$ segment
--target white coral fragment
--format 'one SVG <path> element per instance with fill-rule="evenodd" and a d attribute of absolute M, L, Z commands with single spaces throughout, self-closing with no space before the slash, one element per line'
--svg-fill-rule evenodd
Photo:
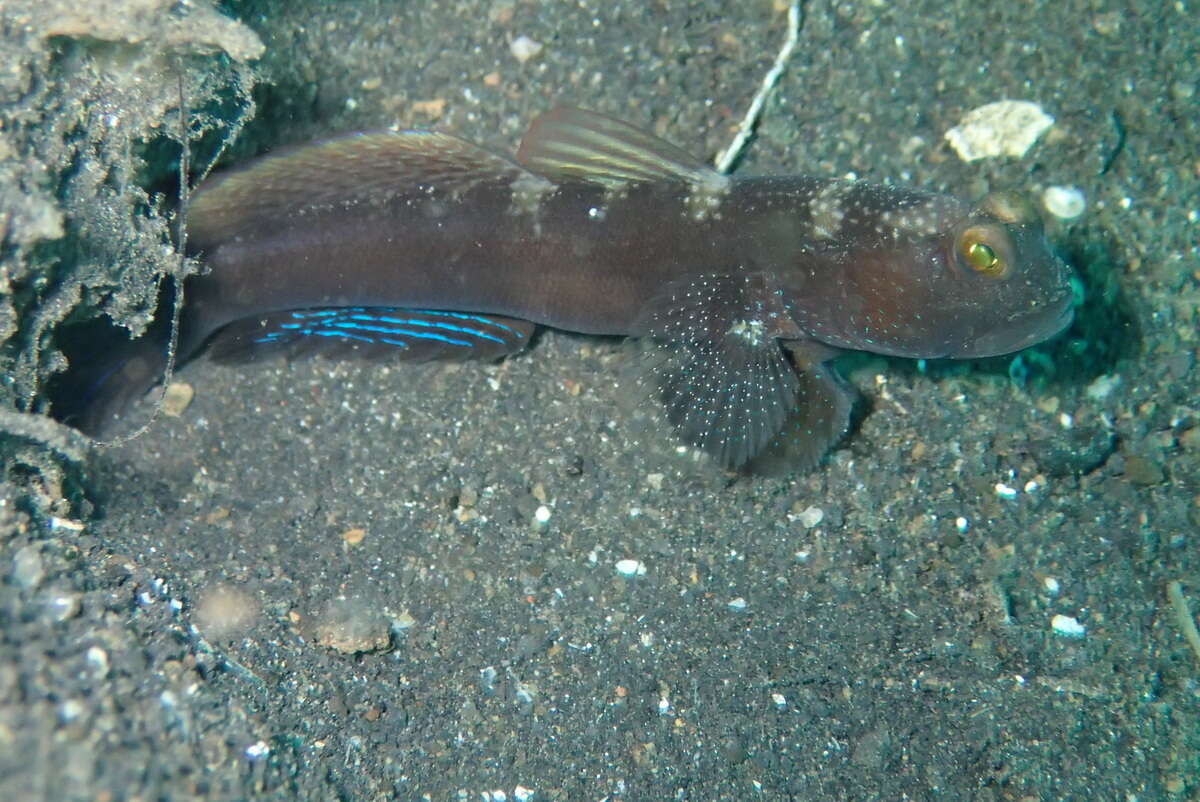
<path fill-rule="evenodd" d="M 1005 100 L 987 104 L 968 112 L 958 125 L 946 132 L 945 137 L 960 158 L 968 162 L 980 159 L 1007 156 L 1021 158 L 1043 133 L 1053 125 L 1055 119 L 1044 112 L 1038 104 L 1027 101 Z"/>

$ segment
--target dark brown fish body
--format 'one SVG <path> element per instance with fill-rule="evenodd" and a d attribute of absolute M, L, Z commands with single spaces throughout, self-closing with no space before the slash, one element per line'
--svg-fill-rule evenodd
<path fill-rule="evenodd" d="M 674 148 L 616 121 L 576 110 L 558 110 L 536 121 L 514 162 L 447 135 L 423 132 L 356 135 L 269 158 L 207 182 L 196 194 L 190 216 L 189 247 L 204 258 L 210 271 L 189 281 L 180 349 L 186 357 L 215 335 L 223 352 L 316 343 L 374 349 L 398 346 L 411 358 L 477 353 L 491 357 L 521 348 L 531 322 L 584 333 L 642 336 L 654 344 L 657 391 L 680 435 L 732 467 L 750 461 L 798 419 L 802 461 L 813 462 L 845 429 L 850 397 L 822 363 L 839 348 L 913 357 L 974 357 L 1014 351 L 1052 335 L 1070 321 L 1069 272 L 1044 244 L 1039 227 L 1009 204 L 978 211 L 950 197 L 904 189 L 800 176 L 731 178 L 715 173 Z"/>

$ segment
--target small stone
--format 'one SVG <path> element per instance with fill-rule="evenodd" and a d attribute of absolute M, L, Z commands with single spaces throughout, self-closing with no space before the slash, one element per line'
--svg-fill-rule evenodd
<path fill-rule="evenodd" d="M 417 101 L 412 104 L 412 108 L 415 113 L 422 114 L 432 120 L 436 120 L 442 117 L 448 102 L 443 98 L 436 99 L 421 101 Z"/>
<path fill-rule="evenodd" d="M 13 582 L 23 589 L 28 590 L 35 588 L 41 583 L 45 575 L 45 571 L 39 548 L 35 545 L 27 545 L 19 550 L 14 556 L 11 577 Z"/>
<path fill-rule="evenodd" d="M 377 610 L 363 603 L 342 598 L 333 601 L 326 608 L 315 628 L 315 639 L 318 644 L 344 654 L 356 654 L 383 651 L 391 646 L 391 635 L 389 623 Z"/>
<path fill-rule="evenodd" d="M 625 577 L 633 577 L 646 575 L 646 566 L 642 561 L 634 559 L 624 559 L 617 562 L 615 566 L 617 573 Z"/>
<path fill-rule="evenodd" d="M 1086 200 L 1084 194 L 1078 188 L 1067 186 L 1050 186 L 1042 193 L 1042 203 L 1048 212 L 1059 219 L 1068 220 L 1076 218 L 1083 214 L 1086 208 Z"/>
<path fill-rule="evenodd" d="M 91 646 L 86 653 L 86 659 L 92 674 L 93 678 L 98 680 L 107 677 L 109 670 L 109 660 L 107 652 L 103 649 L 97 646 Z"/>
<path fill-rule="evenodd" d="M 1086 634 L 1086 627 L 1074 617 L 1058 614 L 1052 618 L 1051 623 L 1052 628 L 1056 633 L 1065 637 L 1078 638 L 1083 638 Z"/>
<path fill-rule="evenodd" d="M 68 620 L 78 615 L 81 610 L 81 602 L 79 593 L 67 592 L 52 592 L 46 596 L 43 603 L 46 616 L 53 622 L 60 622 Z"/>
<path fill-rule="evenodd" d="M 825 515 L 823 510 L 814 506 L 809 506 L 800 513 L 799 518 L 802 525 L 808 529 L 814 528 L 824 520 Z"/>
<path fill-rule="evenodd" d="M 1140 486 L 1150 486 L 1160 484 L 1165 478 L 1163 470 L 1158 464 L 1148 458 L 1138 455 L 1131 455 L 1125 459 L 1125 478 L 1133 484 Z"/>
<path fill-rule="evenodd" d="M 341 538 L 346 545 L 353 546 L 361 544 L 365 538 L 366 534 L 366 530 L 360 527 L 356 527 L 347 530 L 342 533 Z"/>
<path fill-rule="evenodd" d="M 1090 383 L 1087 387 L 1085 392 L 1089 399 L 1099 401 L 1103 400 L 1109 396 L 1121 383 L 1121 377 L 1112 375 L 1102 375 Z"/>
<path fill-rule="evenodd" d="M 258 606 L 256 600 L 246 592 L 238 588 L 226 585 L 214 585 L 202 591 L 195 609 L 195 621 L 200 630 L 206 637 L 214 639 L 223 639 L 239 635 L 250 627 L 258 616 Z"/>
<path fill-rule="evenodd" d="M 173 382 L 166 388 L 162 403 L 162 413 L 170 417 L 180 417 L 194 399 L 194 387 L 186 382 Z"/>
<path fill-rule="evenodd" d="M 543 45 L 527 36 L 522 35 L 511 42 L 510 49 L 513 56 L 522 64 L 538 56 L 543 49 Z"/>

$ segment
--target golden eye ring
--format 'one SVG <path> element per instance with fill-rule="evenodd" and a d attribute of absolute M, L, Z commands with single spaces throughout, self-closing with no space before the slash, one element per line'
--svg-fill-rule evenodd
<path fill-rule="evenodd" d="M 1011 251 L 1007 234 L 996 226 L 981 225 L 968 228 L 960 236 L 958 242 L 958 253 L 963 263 L 975 273 L 990 278 L 1004 278 L 1011 270 Z"/>

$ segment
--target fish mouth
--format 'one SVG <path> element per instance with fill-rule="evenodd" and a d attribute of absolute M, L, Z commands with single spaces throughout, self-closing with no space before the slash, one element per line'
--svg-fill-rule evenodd
<path fill-rule="evenodd" d="M 969 353 L 962 355 L 968 358 L 985 358 L 1002 356 L 1014 353 L 1054 338 L 1070 326 L 1074 318 L 1074 306 L 1069 300 L 1060 306 L 1052 315 L 1048 315 L 1031 324 L 1019 324 L 1025 334 L 1015 337 L 1008 331 L 993 332 L 974 341 L 969 348 Z"/>

